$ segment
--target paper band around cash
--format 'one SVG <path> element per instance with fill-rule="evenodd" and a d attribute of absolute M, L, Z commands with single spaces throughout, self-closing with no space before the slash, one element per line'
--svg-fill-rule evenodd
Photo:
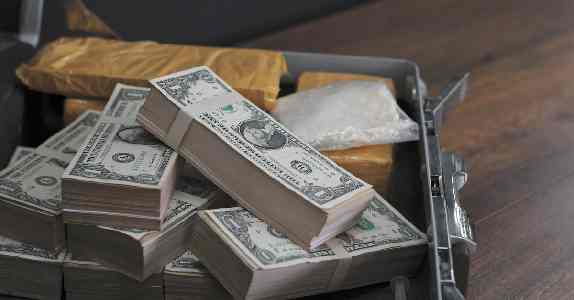
<path fill-rule="evenodd" d="M 337 255 L 341 257 L 337 262 L 337 265 L 327 286 L 328 291 L 333 291 L 341 289 L 342 285 L 346 278 L 349 270 L 352 264 L 352 260 L 353 256 L 348 254 L 343 248 L 341 244 L 338 244 L 331 247 L 331 248 Z"/>
<path fill-rule="evenodd" d="M 170 126 L 165 139 L 166 143 L 176 151 L 178 151 L 185 135 L 187 132 L 196 114 L 201 113 L 201 111 L 197 111 L 193 109 L 193 105 L 186 107 L 180 107 L 177 113 L 176 117 Z M 234 103 L 238 101 L 238 99 L 242 99 L 241 95 L 237 93 L 232 93 L 230 94 L 219 95 L 211 97 L 208 101 L 215 102 L 220 100 L 218 99 L 224 99 L 220 101 L 229 101 L 229 103 Z"/>
<path fill-rule="evenodd" d="M 190 126 L 193 119 L 191 115 L 183 109 L 179 109 L 177 113 L 176 117 L 170 126 L 166 136 L 166 141 L 168 145 L 169 145 L 176 151 L 178 150 L 183 139 Z"/>

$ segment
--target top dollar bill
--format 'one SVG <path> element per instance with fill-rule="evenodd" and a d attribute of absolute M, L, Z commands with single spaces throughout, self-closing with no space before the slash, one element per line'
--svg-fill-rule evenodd
<path fill-rule="evenodd" d="M 77 145 L 81 144 L 98 120 L 100 113 L 93 111 L 87 111 L 72 123 L 54 135 L 35 150 L 22 157 L 5 169 L 0 172 L 0 201 L 4 201 L 17 206 L 35 210 L 50 215 L 59 215 L 61 211 L 61 186 L 60 177 L 69 161 L 77 151 Z"/>
<path fill-rule="evenodd" d="M 147 129 L 177 151 L 241 204 L 306 247 L 314 247 L 353 225 L 367 205 L 372 191 L 371 186 L 354 176 L 302 141 L 272 117 L 235 91 L 208 67 L 197 67 L 149 81 L 155 89 L 140 111 L 137 119 Z"/>
<path fill-rule="evenodd" d="M 78 152 L 65 171 L 63 177 L 64 218 L 66 219 L 75 213 L 98 215 L 124 214 L 127 218 L 153 218 L 156 225 L 165 211 L 175 183 L 175 168 L 177 153 L 158 140 L 136 122 L 136 115 L 149 93 L 149 89 L 118 84 L 102 113 L 101 118 L 94 127 Z"/>
<path fill-rule="evenodd" d="M 137 123 L 135 119 L 137 112 L 149 93 L 149 89 L 129 86 L 118 84 L 110 100 L 102 113 L 101 118 L 81 148 L 78 154 L 72 161 L 64 174 L 63 178 L 71 178 L 108 183 L 112 182 L 142 186 L 154 186 L 158 185 L 171 161 L 175 159 L 176 155 L 174 151 L 155 138 Z"/>

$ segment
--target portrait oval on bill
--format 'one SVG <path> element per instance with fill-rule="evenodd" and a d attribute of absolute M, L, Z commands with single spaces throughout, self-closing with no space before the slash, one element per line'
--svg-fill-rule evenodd
<path fill-rule="evenodd" d="M 285 135 L 284 135 L 275 128 L 272 123 L 265 120 L 250 120 L 243 122 L 240 126 L 240 132 L 243 138 L 252 144 L 258 147 L 265 149 L 278 149 L 282 147 L 287 143 L 287 139 Z"/>
<path fill-rule="evenodd" d="M 124 128 L 117 132 L 117 137 L 121 140 L 125 142 L 130 144 L 145 145 L 158 145 L 162 143 L 151 134 L 142 127 L 138 126 L 136 127 L 130 127 Z"/>
<path fill-rule="evenodd" d="M 135 160 L 135 155 L 130 153 L 122 152 L 118 153 L 116 153 L 112 156 L 112 160 L 119 163 L 129 163 Z"/>
<path fill-rule="evenodd" d="M 58 183 L 58 179 L 52 176 L 40 176 L 35 178 L 35 182 L 40 185 L 43 186 L 53 186 Z"/>

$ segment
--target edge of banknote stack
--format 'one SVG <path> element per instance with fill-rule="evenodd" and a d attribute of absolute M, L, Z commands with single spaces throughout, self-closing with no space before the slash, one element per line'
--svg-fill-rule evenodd
<path fill-rule="evenodd" d="M 203 265 L 191 251 L 187 251 L 176 259 L 165 266 L 163 273 L 165 300 L 183 299 L 226 300 L 232 300 L 233 298 L 217 280 Z"/>
<path fill-rule="evenodd" d="M 2 278 L 0 286 L 0 293 L 22 297 L 27 297 L 35 299 L 61 299 L 62 275 L 62 265 L 66 251 L 55 253 L 20 242 L 6 237 L 0 236 L 0 278 Z"/>
<path fill-rule="evenodd" d="M 197 221 L 196 213 L 201 209 L 223 207 L 228 204 L 228 197 L 214 185 L 192 178 L 180 177 L 178 181 L 178 185 L 171 199 L 164 222 L 165 226 L 161 231 L 149 231 L 141 229 L 98 225 L 68 224 L 68 249 L 82 257 L 95 261 L 110 267 L 138 281 L 142 281 L 153 274 L 158 272 L 168 263 L 183 253 L 189 246 L 189 239 L 192 233 L 192 227 Z M 114 245 L 113 249 L 110 245 Z"/>
<path fill-rule="evenodd" d="M 64 289 L 67 300 L 104 299 L 134 299 L 157 300 L 163 299 L 163 279 L 161 273 L 152 274 L 145 281 L 140 282 L 128 277 L 121 273 L 109 267 L 76 255 L 72 252 L 68 252 L 63 262 Z"/>

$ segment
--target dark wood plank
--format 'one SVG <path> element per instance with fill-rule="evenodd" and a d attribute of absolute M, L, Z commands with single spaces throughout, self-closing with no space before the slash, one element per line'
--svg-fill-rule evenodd
<path fill-rule="evenodd" d="M 463 154 L 470 166 L 470 181 L 463 191 L 463 201 L 477 223 L 479 250 L 472 260 L 469 299 L 574 299 L 574 238 L 569 232 L 574 226 L 574 203 L 571 199 L 574 188 L 574 86 L 571 82 L 574 74 L 574 2 L 565 0 L 553 1 L 461 1 L 439 0 L 435 1 L 380 1 L 249 42 L 246 46 L 302 51 L 323 52 L 358 55 L 391 56 L 411 59 L 419 63 L 432 91 L 437 91 L 453 74 L 471 70 L 471 88 L 466 102 L 452 112 L 445 124 L 442 139 L 446 147 Z"/>
<path fill-rule="evenodd" d="M 459 110 L 460 114 L 468 117 L 453 118 L 444 140 L 465 152 L 475 170 L 473 183 L 465 193 L 467 206 L 475 216 L 479 231 L 480 250 L 472 262 L 471 293 L 472 298 L 495 299 L 565 299 L 574 297 L 571 293 L 571 283 L 566 279 L 574 274 L 573 263 L 574 239 L 568 235 L 568 228 L 574 225 L 574 221 L 571 217 L 574 206 L 570 198 L 574 165 L 572 130 L 574 130 L 574 110 L 571 105 L 574 89 L 568 79 L 574 71 L 574 32 L 565 32 L 477 70 L 475 86 L 480 86 L 470 98 L 471 102 Z M 459 139 L 455 126 L 469 121 L 477 126 L 464 131 L 465 138 Z M 482 115 L 484 120 L 476 119 L 476 115 Z"/>
<path fill-rule="evenodd" d="M 537 43 L 572 27 L 574 20 L 570 13 L 574 5 L 571 1 L 563 0 L 542 2 L 534 0 L 472 1 L 439 0 L 435 1 L 379 1 L 317 21 L 308 23 L 243 44 L 244 46 L 289 50 L 346 54 L 397 57 L 412 59 L 421 66 L 425 78 L 434 83 L 442 83 L 454 74 L 466 71 Z"/>

